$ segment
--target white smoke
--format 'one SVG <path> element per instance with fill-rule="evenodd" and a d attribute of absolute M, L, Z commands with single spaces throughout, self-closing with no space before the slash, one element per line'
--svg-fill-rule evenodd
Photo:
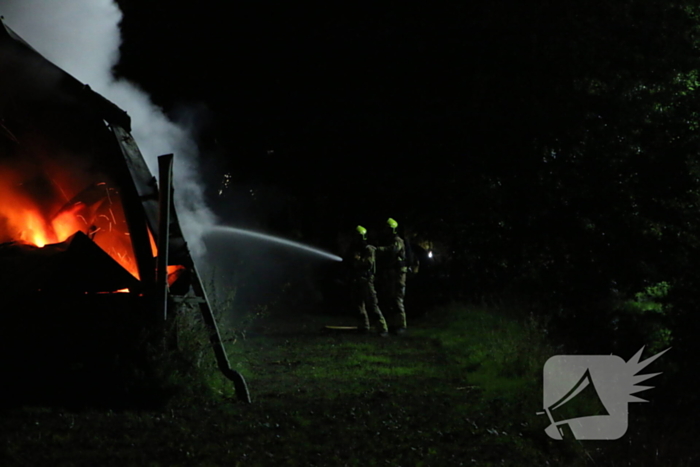
<path fill-rule="evenodd" d="M 204 252 L 204 244 L 201 238 L 205 228 L 214 224 L 215 217 L 205 203 L 197 168 L 197 148 L 187 129 L 169 120 L 160 109 L 152 103 L 148 95 L 134 84 L 124 79 L 116 79 L 112 73 L 113 66 L 118 62 L 121 37 L 119 25 L 123 14 L 113 0 L 0 0 L 0 15 L 4 16 L 6 24 L 46 58 L 116 104 L 128 113 L 132 120 L 132 133 L 152 173 L 157 176 L 157 156 L 170 153 L 175 154 L 174 171 L 175 202 L 182 227 L 193 254 L 199 255 Z"/>

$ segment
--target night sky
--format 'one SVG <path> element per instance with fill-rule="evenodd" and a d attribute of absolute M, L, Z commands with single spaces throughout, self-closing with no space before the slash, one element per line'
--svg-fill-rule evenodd
<path fill-rule="evenodd" d="M 448 7 L 389 7 L 381 4 L 366 8 L 330 6 L 311 8 L 283 2 L 226 6 L 219 2 L 206 0 L 181 10 L 165 3 L 123 0 L 118 2 L 123 11 L 121 60 L 115 72 L 140 84 L 173 118 L 195 119 L 210 196 L 216 193 L 222 173 L 231 172 L 236 188 L 260 187 L 289 195 L 321 216 L 339 216 L 351 213 L 369 223 L 390 215 L 399 218 L 408 210 L 402 204 L 403 194 L 421 191 L 429 198 L 445 178 L 465 169 L 474 134 L 481 134 L 479 107 L 485 105 L 471 74 L 477 59 L 481 66 L 498 66 L 498 59 L 478 60 L 499 34 L 485 32 L 472 20 L 473 12 L 457 2 Z M 308 201 L 321 198 L 326 199 L 324 206 L 311 207 Z"/>

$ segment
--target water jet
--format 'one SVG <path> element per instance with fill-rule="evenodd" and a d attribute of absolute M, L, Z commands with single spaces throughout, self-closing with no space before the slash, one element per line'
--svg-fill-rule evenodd
<path fill-rule="evenodd" d="M 207 233 L 212 234 L 226 234 L 244 236 L 264 241 L 271 242 L 298 249 L 335 261 L 342 261 L 341 257 L 332 254 L 310 246 L 278 237 L 254 231 L 234 227 L 222 226 L 212 226 Z"/>

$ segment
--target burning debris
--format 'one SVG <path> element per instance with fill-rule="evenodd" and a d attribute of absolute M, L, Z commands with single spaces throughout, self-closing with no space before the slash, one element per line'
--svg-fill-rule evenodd
<path fill-rule="evenodd" d="M 0 283 L 14 294 L 48 293 L 57 294 L 116 292 L 140 289 L 139 281 L 123 268 L 84 234 L 79 231 L 63 242 L 51 244 L 42 247 L 21 243 L 10 243 L 0 244 Z"/>
<path fill-rule="evenodd" d="M 37 176 L 30 170 L 12 169 L 0 164 L 0 243 L 14 243 L 42 248 L 48 245 L 63 243 L 80 231 L 84 234 L 115 261 L 135 277 L 139 278 L 128 228 L 124 215 L 118 189 L 104 182 L 93 182 L 78 192 L 80 184 L 67 182 L 62 185 L 56 180 L 61 177 L 43 175 Z M 11 159 L 14 155 L 5 153 L 6 158 Z"/>

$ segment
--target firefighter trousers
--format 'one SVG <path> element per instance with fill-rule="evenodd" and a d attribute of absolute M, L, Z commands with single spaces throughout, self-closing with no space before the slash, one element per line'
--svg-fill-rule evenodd
<path fill-rule="evenodd" d="M 370 313 L 377 324 L 379 332 L 387 332 L 388 329 L 386 321 L 378 305 L 378 301 L 376 291 L 374 285 L 373 280 L 364 278 L 355 281 L 354 300 L 359 312 L 359 328 L 363 330 L 370 330 Z"/>
<path fill-rule="evenodd" d="M 406 290 L 406 272 L 398 270 L 392 270 L 386 272 L 384 279 L 387 298 L 387 308 L 393 325 L 398 328 L 406 328 L 407 324 L 404 301 Z"/>

